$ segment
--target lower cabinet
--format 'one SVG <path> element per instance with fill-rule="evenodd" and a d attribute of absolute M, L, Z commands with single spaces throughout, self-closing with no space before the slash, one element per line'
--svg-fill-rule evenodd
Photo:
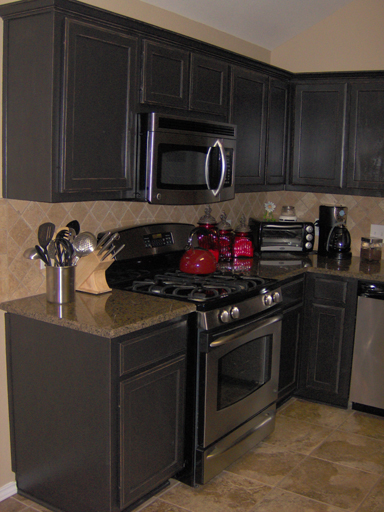
<path fill-rule="evenodd" d="M 278 396 L 278 404 L 281 404 L 293 395 L 297 389 L 298 385 L 298 372 L 300 339 L 300 331 L 302 320 L 304 293 L 304 276 L 301 277 L 281 286 L 283 299 L 283 314 L 281 340 L 280 361 Z"/>
<path fill-rule="evenodd" d="M 348 403 L 352 360 L 357 299 L 357 279 L 308 273 L 306 277 L 304 316 L 301 344 L 301 357 L 298 396 L 337 406 L 347 407 Z"/>
<path fill-rule="evenodd" d="M 187 334 L 187 319 L 183 317 L 128 335 L 112 339 L 8 313 L 6 319 L 8 379 L 12 457 L 12 466 L 20 493 L 55 510 L 69 512 L 93 512 L 120 511 L 148 495 L 165 483 L 182 468 L 184 460 L 183 439 L 184 435 L 185 373 Z"/>

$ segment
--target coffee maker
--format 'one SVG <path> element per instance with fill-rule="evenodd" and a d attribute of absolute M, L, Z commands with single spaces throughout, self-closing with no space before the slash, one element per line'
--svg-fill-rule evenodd
<path fill-rule="evenodd" d="M 319 232 L 318 253 L 320 256 L 324 256 L 335 259 L 349 259 L 352 255 L 350 250 L 351 246 L 351 238 L 348 229 L 346 228 L 347 214 L 348 209 L 346 207 L 339 205 L 321 205 L 319 209 Z"/>

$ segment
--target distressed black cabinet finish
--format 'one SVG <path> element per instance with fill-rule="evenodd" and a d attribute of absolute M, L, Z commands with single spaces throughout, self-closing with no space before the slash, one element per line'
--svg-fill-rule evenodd
<path fill-rule="evenodd" d="M 384 79 L 380 80 L 371 80 L 367 82 L 351 82 L 350 87 L 351 102 L 350 113 L 350 130 L 347 175 L 347 187 L 366 191 L 368 195 L 371 190 L 383 192 L 384 186 Z"/>
<path fill-rule="evenodd" d="M 296 190 L 311 190 L 313 186 L 319 191 L 341 193 L 343 184 L 345 144 L 346 103 L 347 99 L 347 83 L 338 81 L 323 82 L 319 79 L 309 83 L 295 83 L 295 91 L 292 166 L 290 184 L 294 186 Z"/>
<path fill-rule="evenodd" d="M 277 188 L 282 188 L 285 180 L 285 174 L 287 139 L 288 105 L 288 82 L 273 79 L 264 74 L 235 66 L 232 70 L 231 95 L 231 122 L 237 125 L 236 185 L 236 191 L 241 192 L 251 192 L 265 189 L 264 185 L 281 185 Z"/>
<path fill-rule="evenodd" d="M 180 48 L 167 46 L 153 41 L 145 40 L 143 44 L 143 71 L 142 94 L 141 99 L 142 103 L 182 109 L 187 110 L 189 106 L 189 66 L 190 56 L 189 52 Z"/>
<path fill-rule="evenodd" d="M 59 2 L 62 9 L 58 9 L 54 2 L 30 2 L 14 7 L 15 11 L 25 9 L 22 14 L 12 12 L 8 6 L 2 6 L 0 13 L 5 19 L 4 84 L 5 111 L 4 120 L 5 147 L 4 162 L 4 196 L 11 198 L 51 202 L 132 197 L 134 193 L 133 148 L 134 139 L 132 109 L 137 71 L 136 66 L 137 38 L 119 28 L 92 17 L 94 10 L 84 8 L 90 17 L 83 20 L 81 14 L 70 10 L 78 4 Z"/>
<path fill-rule="evenodd" d="M 347 407 L 348 403 L 352 360 L 357 296 L 357 280 L 353 279 L 313 274 L 309 273 L 306 277 L 305 304 L 305 313 L 302 333 L 301 352 L 300 383 L 297 395 L 303 397 L 338 406 Z"/>
<path fill-rule="evenodd" d="M 12 314 L 6 314 L 8 377 L 12 457 L 12 468 L 15 473 L 19 493 L 59 510 L 70 512 L 117 512 L 151 493 L 182 468 L 184 457 L 183 453 L 187 322 L 184 317 L 118 338 L 110 339 Z"/>
<path fill-rule="evenodd" d="M 228 93 L 229 65 L 223 61 L 194 53 L 184 49 L 161 44 L 146 39 L 143 51 L 144 58 L 142 92 L 142 103 L 193 111 L 202 112 L 209 114 L 221 116 L 225 121 L 228 116 Z"/>
<path fill-rule="evenodd" d="M 298 387 L 298 374 L 299 357 L 300 339 L 303 309 L 304 293 L 304 277 L 300 277 L 292 281 L 281 286 L 283 301 L 283 307 L 282 311 L 283 315 L 281 341 L 279 378 L 278 401 L 280 404 L 292 396 Z"/>

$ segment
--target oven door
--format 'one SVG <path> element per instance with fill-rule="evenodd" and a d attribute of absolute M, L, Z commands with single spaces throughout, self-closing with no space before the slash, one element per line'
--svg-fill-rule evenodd
<path fill-rule="evenodd" d="M 225 436 L 246 422 L 276 401 L 278 389 L 278 382 L 282 315 L 275 313 L 273 316 L 258 318 L 239 327 L 227 328 L 219 333 L 200 333 L 200 346 L 208 351 L 201 353 L 200 364 L 200 390 L 198 444 L 203 449 Z"/>

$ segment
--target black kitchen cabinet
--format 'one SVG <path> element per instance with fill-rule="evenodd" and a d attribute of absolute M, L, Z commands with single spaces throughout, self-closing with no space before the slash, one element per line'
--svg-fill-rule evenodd
<path fill-rule="evenodd" d="M 9 198 L 50 202 L 107 199 L 116 199 L 134 196 L 134 135 L 133 108 L 137 70 L 137 38 L 121 28 L 93 16 L 96 11 L 72 2 L 44 2 L 21 2 L 15 7 L 5 5 L 0 8 L 0 14 L 4 19 L 4 131 L 5 137 L 4 166 L 4 195 Z"/>
<path fill-rule="evenodd" d="M 186 346 L 187 342 L 187 319 L 183 317 L 138 332 L 112 339 L 8 313 L 6 319 L 8 378 L 11 432 L 12 468 L 15 473 L 19 493 L 55 509 L 70 512 L 120 511 L 158 489 L 183 466 Z"/>
<path fill-rule="evenodd" d="M 266 185 L 277 185 L 282 189 L 285 179 L 285 173 L 287 142 L 288 103 L 288 82 L 270 78 L 265 74 L 239 67 L 233 67 L 232 71 L 231 94 L 231 122 L 237 125 L 236 185 L 236 192 L 247 192 L 264 190 Z"/>
<path fill-rule="evenodd" d="M 141 102 L 145 104 L 157 105 L 187 110 L 189 106 L 189 67 L 190 55 L 188 51 L 180 48 L 168 46 L 154 41 L 145 40 L 143 44 L 143 69 L 141 93 Z"/>
<path fill-rule="evenodd" d="M 218 116 L 225 121 L 228 117 L 228 95 L 229 65 L 224 61 L 195 53 L 179 47 L 166 45 L 150 40 L 145 40 L 143 50 L 143 72 L 141 101 L 145 104 L 199 112 Z"/>
<path fill-rule="evenodd" d="M 357 279 L 307 273 L 306 280 L 304 315 L 301 344 L 301 357 L 298 396 L 342 407 L 348 407 L 350 379 L 352 362 L 357 298 Z"/>
<path fill-rule="evenodd" d="M 292 143 L 292 166 L 288 189 L 293 186 L 295 190 L 316 190 L 331 193 L 342 193 L 344 172 L 345 138 L 347 106 L 347 81 L 331 81 L 325 82 L 319 78 L 313 82 L 295 83 L 294 88 L 294 107 Z"/>
<path fill-rule="evenodd" d="M 352 81 L 350 85 L 351 106 L 350 111 L 350 129 L 347 172 L 347 181 L 346 185 L 348 189 L 358 189 L 363 193 L 370 195 L 371 191 L 375 191 L 375 195 L 382 194 L 384 189 L 384 79 L 373 80 L 367 81 Z"/>
<path fill-rule="evenodd" d="M 281 286 L 283 300 L 282 305 L 283 318 L 282 323 L 280 359 L 279 382 L 278 395 L 278 404 L 283 403 L 294 394 L 298 386 L 298 376 L 300 340 L 301 328 L 303 312 L 304 292 L 304 276 L 300 276 Z"/>

